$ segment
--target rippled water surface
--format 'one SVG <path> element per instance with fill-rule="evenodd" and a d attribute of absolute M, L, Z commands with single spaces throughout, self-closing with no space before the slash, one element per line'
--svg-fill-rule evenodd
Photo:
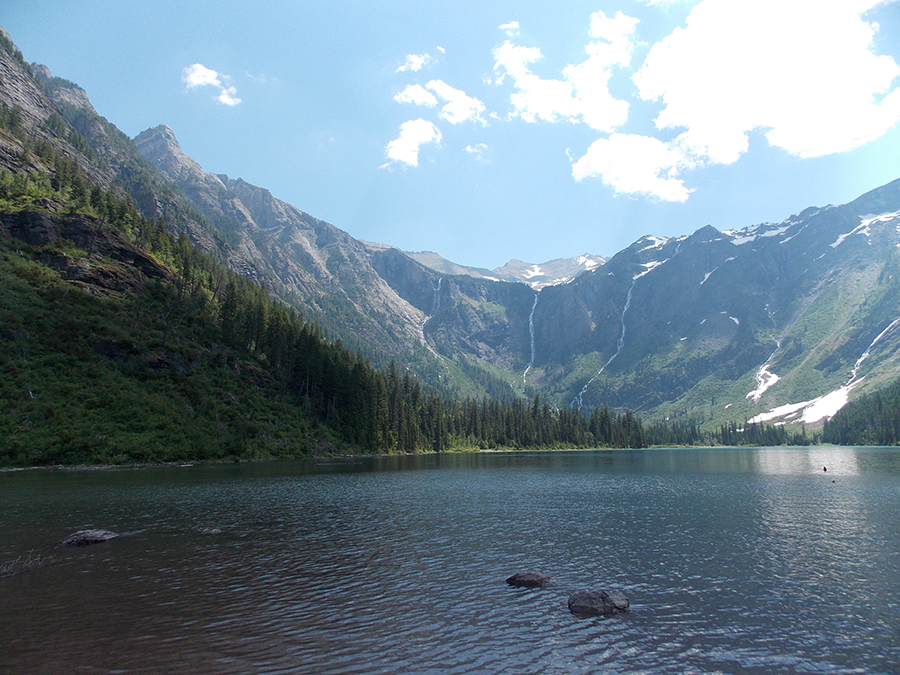
<path fill-rule="evenodd" d="M 85 472 L 21 472 L 0 474 L 0 563 L 37 558 L 41 564 L 14 566 L 0 582 L 0 673 L 471 673 L 722 672 L 895 673 L 900 671 L 900 452 L 892 449 L 822 449 L 696 449 L 428 457 Z M 565 607 L 570 592 L 587 587 L 622 589 L 632 601 L 630 613 L 607 618 L 577 618 Z M 88 526 L 128 533 L 118 540 L 79 549 L 53 548 L 69 533 Z M 545 590 L 511 589 L 503 580 L 516 571 L 540 571 L 553 577 Z"/>

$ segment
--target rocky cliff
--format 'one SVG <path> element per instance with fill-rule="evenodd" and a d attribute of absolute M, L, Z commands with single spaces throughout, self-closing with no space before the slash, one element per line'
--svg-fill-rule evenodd
<path fill-rule="evenodd" d="M 94 110 L 84 90 L 37 65 L 29 66 L 7 38 L 0 47 L 0 98 L 7 124 L 0 132 L 0 169 L 49 172 L 52 157 L 75 161 L 91 182 L 130 197 L 147 218 L 161 219 L 175 233 L 185 232 L 192 241 L 323 325 L 327 333 L 384 364 L 393 359 L 446 392 L 474 396 L 539 395 L 556 406 L 603 406 L 634 409 L 651 418 L 686 418 L 711 424 L 742 419 L 819 422 L 849 397 L 882 386 L 900 371 L 900 180 L 879 188 L 846 205 L 810 208 L 785 220 L 722 233 L 708 226 L 681 238 L 643 237 L 607 261 L 589 255 L 537 265 L 515 261 L 495 270 L 470 269 L 429 253 L 408 254 L 386 245 L 364 243 L 241 179 L 204 171 L 198 162 L 183 153 L 172 130 L 163 124 L 129 139 Z"/>

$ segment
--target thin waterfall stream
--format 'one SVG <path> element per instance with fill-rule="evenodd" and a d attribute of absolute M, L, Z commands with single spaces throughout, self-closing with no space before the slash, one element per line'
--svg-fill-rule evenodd
<path fill-rule="evenodd" d="M 539 291 L 535 293 L 533 306 L 529 318 L 530 348 L 530 360 L 523 374 L 523 384 L 525 384 L 527 380 L 527 376 L 535 361 L 535 341 L 534 318 L 535 310 L 537 306 L 539 295 Z"/>

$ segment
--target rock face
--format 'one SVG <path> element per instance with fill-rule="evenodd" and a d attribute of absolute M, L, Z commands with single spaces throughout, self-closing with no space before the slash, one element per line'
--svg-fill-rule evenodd
<path fill-rule="evenodd" d="M 99 543 L 111 540 L 119 537 L 119 534 L 107 530 L 99 529 L 89 529 L 85 530 L 80 530 L 66 537 L 58 546 L 62 547 L 82 546 Z"/>
<path fill-rule="evenodd" d="M 514 587 L 535 588 L 544 588 L 550 583 L 550 577 L 540 573 L 525 572 L 523 573 L 517 573 L 507 578 L 506 583 Z"/>
<path fill-rule="evenodd" d="M 575 592 L 569 597 L 568 608 L 572 613 L 585 616 L 609 615 L 626 612 L 630 604 L 626 596 L 621 591 L 613 591 L 584 589 Z"/>
<path fill-rule="evenodd" d="M 88 253 L 88 257 L 73 257 L 60 252 L 42 254 L 42 262 L 61 273 L 62 277 L 96 294 L 122 293 L 137 290 L 149 279 L 173 279 L 172 272 L 148 254 L 132 245 L 110 227 L 95 217 L 82 214 L 59 215 L 38 211 L 24 210 L 0 213 L 0 236 L 13 237 L 33 246 L 45 246 L 63 239 Z"/>

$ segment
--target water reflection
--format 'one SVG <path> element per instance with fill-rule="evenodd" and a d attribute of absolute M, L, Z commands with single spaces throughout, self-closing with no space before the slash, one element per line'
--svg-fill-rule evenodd
<path fill-rule="evenodd" d="M 46 551 L 77 527 L 96 526 L 132 533 L 108 545 L 56 552 L 58 563 L 0 581 L 6 620 L 0 623 L 0 672 L 98 671 L 231 673 L 579 672 L 847 672 L 891 672 L 900 660 L 900 541 L 900 455 L 889 449 L 748 449 L 744 448 L 496 454 L 357 459 L 99 473 L 0 474 L 0 552 L 4 561 L 32 548 Z M 633 601 L 631 613 L 610 619 L 577 619 L 565 610 L 568 593 L 584 586 L 622 587 Z M 504 577 L 524 570 L 545 571 L 554 581 L 544 592 L 508 588 Z"/>

